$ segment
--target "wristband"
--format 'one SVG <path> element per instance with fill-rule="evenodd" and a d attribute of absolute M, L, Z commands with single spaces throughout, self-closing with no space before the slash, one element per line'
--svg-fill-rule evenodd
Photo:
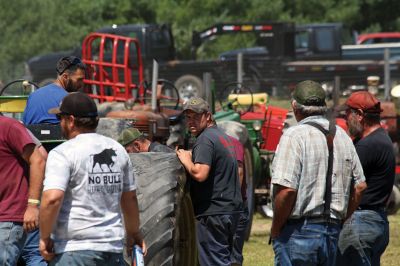
<path fill-rule="evenodd" d="M 28 204 L 40 205 L 40 200 L 34 199 L 30 199 L 29 197 L 28 202 Z"/>

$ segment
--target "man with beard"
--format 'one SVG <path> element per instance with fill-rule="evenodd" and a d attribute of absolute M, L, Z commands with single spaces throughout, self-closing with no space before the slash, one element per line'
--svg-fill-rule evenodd
<path fill-rule="evenodd" d="M 57 63 L 56 70 L 58 75 L 56 81 L 37 90 L 30 94 L 23 116 L 23 120 L 24 124 L 38 124 L 42 123 L 57 124 L 59 123 L 55 115 L 47 113 L 49 109 L 59 106 L 61 101 L 68 93 L 77 91 L 82 88 L 84 84 L 83 81 L 85 77 L 85 72 L 86 66 L 80 59 L 74 56 L 68 56 L 60 59 Z"/>
<path fill-rule="evenodd" d="M 135 244 L 139 245 L 146 252 L 145 244 L 139 230 L 139 214 L 136 193 L 135 179 L 130 159 L 124 148 L 116 140 L 94 133 L 99 122 L 96 104 L 88 95 L 78 92 L 71 93 L 63 99 L 60 107 L 49 110 L 60 118 L 60 124 L 64 137 L 68 140 L 50 151 L 46 165 L 45 177 L 40 216 L 40 250 L 43 257 L 54 265 L 125 265 L 122 253 L 125 234 L 128 251 Z"/>
<path fill-rule="evenodd" d="M 197 245 L 199 252 L 199 265 L 204 266 L 213 265 L 230 266 L 233 246 L 233 240 L 242 207 L 242 201 L 239 182 L 237 161 L 233 144 L 229 136 L 216 126 L 207 102 L 201 98 L 193 97 L 185 104 L 184 109 L 188 130 L 197 138 L 192 151 L 188 151 L 180 149 L 176 151 L 178 158 L 190 175 L 190 189 L 196 220 Z"/>
<path fill-rule="evenodd" d="M 60 105 L 62 99 L 71 92 L 77 91 L 83 87 L 83 80 L 85 76 L 85 71 L 86 67 L 79 58 L 72 56 L 62 57 L 57 63 L 56 70 L 58 74 L 57 79 L 54 83 L 42 87 L 30 94 L 23 116 L 23 121 L 25 125 L 37 124 L 41 124 L 45 123 L 50 124 L 57 124 L 60 122 L 54 114 L 49 114 L 48 110 Z M 22 252 L 21 257 L 28 266 L 32 265 L 37 266 L 43 266 L 47 264 L 41 256 L 38 248 L 39 238 L 39 233 L 37 229 L 28 234 L 24 248 Z M 52 144 L 45 146 L 48 151 L 55 145 Z"/>
<path fill-rule="evenodd" d="M 292 106 L 298 125 L 288 128 L 281 137 L 272 165 L 272 181 L 273 219 L 271 229 L 271 237 L 275 254 L 275 265 L 334 265 L 336 256 L 337 242 L 342 223 L 354 210 L 358 206 L 362 193 L 366 186 L 361 164 L 351 140 L 344 130 L 334 124 L 325 117 L 327 110 L 325 99 L 326 95 L 321 85 L 313 81 L 304 81 L 297 84 L 293 93 Z"/>
<path fill-rule="evenodd" d="M 360 205 L 350 218 L 345 223 L 340 235 L 337 256 L 337 265 L 380 265 L 380 258 L 389 243 L 389 225 L 385 208 L 387 202 L 390 196 L 394 182 L 395 172 L 395 156 L 391 140 L 386 132 L 380 125 L 380 114 L 382 110 L 380 106 L 380 102 L 370 93 L 366 91 L 360 91 L 352 94 L 345 103 L 347 125 L 351 136 L 354 140 L 356 150 L 362 165 L 368 186 L 362 197 Z"/>

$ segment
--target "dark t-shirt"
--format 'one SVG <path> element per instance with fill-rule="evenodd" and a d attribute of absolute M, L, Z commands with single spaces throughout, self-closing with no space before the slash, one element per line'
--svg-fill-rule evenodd
<path fill-rule="evenodd" d="M 197 138 L 192 151 L 192 158 L 194 163 L 198 163 L 205 164 L 210 166 L 210 170 L 208 178 L 203 182 L 199 182 L 195 180 L 191 179 L 190 183 L 191 187 L 191 194 L 195 215 L 198 216 L 222 214 L 229 214 L 239 212 L 242 204 L 235 152 L 234 147 L 229 137 L 215 126 L 212 126 L 204 130 Z"/>
<path fill-rule="evenodd" d="M 395 156 L 391 140 L 383 128 L 379 128 L 366 137 L 358 141 L 355 146 L 363 168 L 365 177 L 366 177 L 367 188 L 362 197 L 360 205 L 361 208 L 367 206 L 385 206 L 387 200 L 391 193 L 394 182 L 395 172 Z"/>
<path fill-rule="evenodd" d="M 174 150 L 167 146 L 159 143 L 157 142 L 152 142 L 149 147 L 149 152 L 165 152 L 170 153 L 174 152 Z"/>
<path fill-rule="evenodd" d="M 24 147 L 29 144 L 35 144 L 26 129 L 22 124 L 15 120 L 7 117 L 0 116 L 0 199 L 0 221 L 18 222 L 22 222 L 27 205 L 28 193 L 28 166 L 22 157 Z"/>

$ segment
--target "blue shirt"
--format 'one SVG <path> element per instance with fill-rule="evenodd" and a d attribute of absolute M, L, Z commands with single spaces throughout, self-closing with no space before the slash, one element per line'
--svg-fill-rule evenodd
<path fill-rule="evenodd" d="M 61 87 L 53 83 L 48 85 L 47 85 L 30 94 L 28 98 L 26 107 L 23 116 L 23 121 L 25 125 L 45 123 L 56 124 L 60 122 L 53 113 L 49 115 L 48 110 L 59 106 L 62 100 L 68 93 Z"/>

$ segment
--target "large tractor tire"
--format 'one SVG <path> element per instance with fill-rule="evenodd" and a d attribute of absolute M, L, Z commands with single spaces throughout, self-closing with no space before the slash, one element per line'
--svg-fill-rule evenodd
<path fill-rule="evenodd" d="M 238 122 L 232 121 L 221 121 L 217 123 L 219 128 L 221 128 L 226 134 L 239 140 L 243 144 L 244 152 L 244 177 L 246 180 L 247 188 L 246 192 L 247 198 L 247 205 L 249 213 L 249 220 L 248 225 L 246 230 L 245 239 L 248 240 L 250 236 L 252 224 L 255 205 L 255 199 L 254 190 L 255 178 L 254 165 L 253 150 L 252 146 L 247 129 L 244 125 Z"/>
<path fill-rule="evenodd" d="M 145 258 L 145 265 L 152 266 L 163 266 L 182 265 L 193 266 L 197 265 L 197 252 L 195 228 L 195 219 L 191 199 L 186 186 L 187 177 L 184 169 L 177 157 L 174 153 L 142 153 L 138 154 L 130 154 L 137 188 L 137 193 L 140 215 L 140 229 L 143 234 L 148 250 Z M 122 130 L 130 126 L 131 121 L 123 119 L 101 118 L 96 132 L 115 139 L 117 139 Z"/>
<path fill-rule="evenodd" d="M 136 181 L 140 215 L 140 228 L 145 240 L 148 250 L 145 259 L 145 265 L 152 266 L 171 265 L 196 265 L 197 261 L 197 255 L 194 220 L 195 220 L 190 197 L 185 189 L 186 179 L 186 174 L 181 164 L 175 154 L 165 153 L 143 153 L 139 154 L 130 154 L 131 160 L 134 166 L 134 173 Z"/>
<path fill-rule="evenodd" d="M 394 184 L 393 189 L 388 201 L 387 206 L 386 205 L 388 215 L 393 215 L 397 213 L 397 212 L 400 208 L 400 192 L 397 186 L 395 185 Z"/>

